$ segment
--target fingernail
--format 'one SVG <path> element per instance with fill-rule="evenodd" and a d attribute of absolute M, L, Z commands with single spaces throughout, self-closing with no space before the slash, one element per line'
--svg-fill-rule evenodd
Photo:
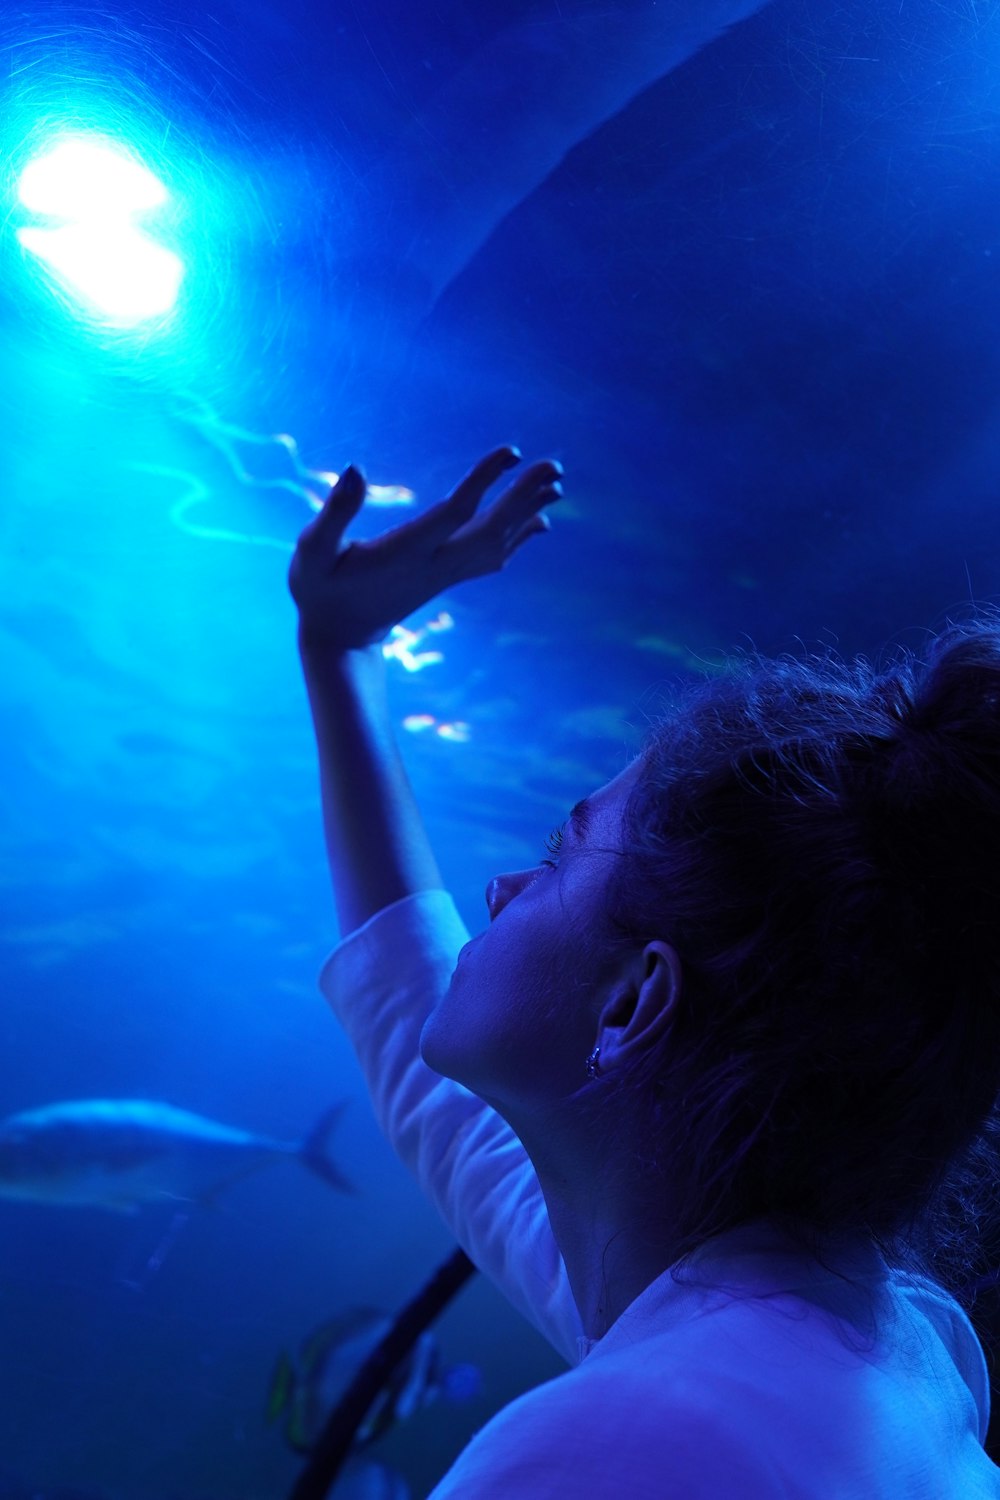
<path fill-rule="evenodd" d="M 522 454 L 520 449 L 514 445 L 510 445 L 508 451 L 507 462 L 512 465 L 521 461 Z"/>

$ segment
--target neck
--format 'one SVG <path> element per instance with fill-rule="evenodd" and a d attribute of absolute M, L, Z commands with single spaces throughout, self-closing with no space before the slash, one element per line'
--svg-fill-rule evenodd
<path fill-rule="evenodd" d="M 573 1295 L 581 1316 L 585 1335 L 592 1340 L 600 1339 L 636 1297 L 672 1264 L 677 1255 L 670 1235 L 661 1228 L 669 1214 L 659 1214 L 654 1224 L 649 1213 L 649 1183 L 636 1172 L 629 1176 L 615 1153 L 591 1140 L 584 1151 L 560 1149 L 559 1131 L 548 1129 L 539 1133 L 544 1143 L 522 1139 L 535 1167 L 547 1206 L 551 1227 L 564 1261 Z"/>
<path fill-rule="evenodd" d="M 673 1258 L 665 1247 L 632 1226 L 621 1226 L 615 1216 L 604 1217 L 596 1212 L 589 1222 L 582 1222 L 579 1212 L 569 1200 L 543 1180 L 542 1185 L 554 1234 L 563 1257 L 574 1299 L 580 1312 L 584 1333 L 591 1341 L 600 1339 L 634 1300 L 669 1267 Z"/>

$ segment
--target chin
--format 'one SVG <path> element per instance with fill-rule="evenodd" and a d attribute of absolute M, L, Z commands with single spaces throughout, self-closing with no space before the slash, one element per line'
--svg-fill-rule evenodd
<path fill-rule="evenodd" d="M 475 1072 L 475 1039 L 470 1033 L 471 1007 L 475 997 L 463 983 L 460 970 L 455 970 L 448 988 L 426 1018 L 420 1034 L 419 1049 L 421 1059 L 433 1071 L 466 1087 L 473 1087 L 469 1081 L 470 1061 Z"/>
<path fill-rule="evenodd" d="M 440 1023 L 440 1015 L 445 1002 L 443 998 L 427 1017 L 422 1028 L 419 1041 L 419 1050 L 422 1061 L 434 1071 L 448 1077 L 453 1077 L 448 1064 L 447 1033 Z"/>

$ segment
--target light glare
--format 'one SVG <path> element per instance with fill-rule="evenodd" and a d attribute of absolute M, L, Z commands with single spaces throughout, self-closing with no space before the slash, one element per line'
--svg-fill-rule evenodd
<path fill-rule="evenodd" d="M 55 230 L 23 229 L 18 232 L 19 243 L 49 266 L 65 284 L 97 312 L 115 324 L 129 326 L 168 313 L 175 303 L 184 269 L 175 255 L 128 226 L 109 232 L 106 226 L 68 225 Z"/>
<path fill-rule="evenodd" d="M 67 220 L 126 219 L 162 205 L 168 198 L 166 188 L 146 167 L 103 141 L 71 137 L 62 140 L 50 150 L 27 165 L 21 175 L 18 187 L 20 202 L 31 211 Z"/>
<path fill-rule="evenodd" d="M 23 227 L 16 234 L 21 245 L 48 267 L 90 314 L 116 326 L 127 327 L 167 314 L 175 304 L 185 267 L 176 255 L 152 239 L 134 220 L 168 201 L 167 189 L 147 168 L 103 138 L 67 137 L 26 165 L 17 185 L 20 202 L 31 212 L 64 222 L 48 227 Z"/>

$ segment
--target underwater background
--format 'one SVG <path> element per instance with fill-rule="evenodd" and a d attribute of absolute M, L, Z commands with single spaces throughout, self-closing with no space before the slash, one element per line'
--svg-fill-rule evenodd
<path fill-rule="evenodd" d="M 276 1162 L 181 1212 L 169 1201 L 130 1213 L 0 1198 L 0 1496 L 141 1500 L 278 1500 L 303 1462 L 265 1415 L 276 1361 L 353 1307 L 399 1308 L 451 1250 L 449 1238 L 376 1132 L 350 1051 L 315 987 L 318 968 L 337 937 L 323 858 L 314 757 L 284 576 L 293 543 L 329 473 L 356 461 L 382 490 L 355 528 L 367 537 L 440 497 L 483 450 L 507 441 L 565 463 L 567 500 L 507 573 L 452 592 L 394 637 L 389 664 L 399 736 L 448 881 L 474 931 L 490 874 L 535 862 L 544 836 L 575 800 L 621 767 L 665 687 L 749 642 L 767 653 L 833 643 L 846 655 L 907 643 L 1000 589 L 1000 6 L 987 0 L 621 0 L 488 0 L 165 3 L 5 7 L 0 23 L 4 206 L 0 219 L 0 401 L 4 458 L 0 524 L 0 1116 L 64 1100 L 157 1100 L 291 1144 L 341 1101 L 331 1152 L 356 1193 L 340 1193 L 293 1160 Z M 175 302 L 154 315 L 107 313 L 33 239 L 95 212 L 85 181 L 71 207 L 25 203 L 24 171 L 67 135 L 115 144 L 166 188 L 159 207 L 124 210 L 182 266 Z M 422 1410 L 373 1446 L 367 1494 L 424 1496 L 476 1428 L 516 1393 L 560 1370 L 560 1362 L 487 1285 L 473 1279 L 437 1326 L 444 1359 L 479 1368 L 478 1392 Z"/>

